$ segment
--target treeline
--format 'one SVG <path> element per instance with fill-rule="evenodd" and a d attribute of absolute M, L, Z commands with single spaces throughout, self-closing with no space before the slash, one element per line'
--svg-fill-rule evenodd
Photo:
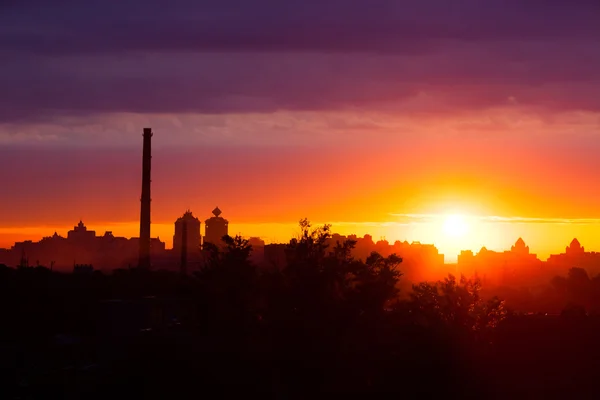
<path fill-rule="evenodd" d="M 91 398 L 120 395 L 144 398 L 195 397 L 204 394 L 266 393 L 275 398 L 301 398 L 320 393 L 395 393 L 407 396 L 462 395 L 486 397 L 515 390 L 540 394 L 557 387 L 543 385 L 545 377 L 527 367 L 528 381 L 521 380 L 521 355 L 541 356 L 552 350 L 554 336 L 546 334 L 545 348 L 530 349 L 533 338 L 526 330 L 540 334 L 549 327 L 563 339 L 573 332 L 596 332 L 595 321 L 535 320 L 511 315 L 503 301 L 496 297 L 483 298 L 480 280 L 450 277 L 438 282 L 419 283 L 401 297 L 402 259 L 395 255 L 385 257 L 373 252 L 365 261 L 352 258 L 352 240 L 329 247 L 330 226 L 312 227 L 307 220 L 300 221 L 301 234 L 287 245 L 285 269 L 260 271 L 250 261 L 251 245 L 241 237 L 225 237 L 223 248 L 211 247 L 207 265 L 193 276 L 164 271 L 119 270 L 112 274 L 57 274 L 43 268 L 2 269 L 0 279 L 2 330 L 2 369 L 8 371 L 0 384 L 15 396 L 30 397 Z M 579 364 L 589 366 L 587 359 L 579 358 Z M 590 345 L 581 337 L 577 346 Z M 564 360 L 576 353 L 562 354 Z M 517 366 L 505 368 L 512 361 Z M 557 366 L 553 371 L 567 371 Z"/>

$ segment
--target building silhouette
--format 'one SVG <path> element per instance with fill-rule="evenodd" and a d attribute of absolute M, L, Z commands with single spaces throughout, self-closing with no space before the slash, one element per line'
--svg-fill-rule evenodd
<path fill-rule="evenodd" d="M 204 243 L 210 243 L 218 246 L 222 245 L 222 238 L 228 234 L 228 221 L 220 216 L 222 213 L 220 209 L 217 206 L 212 212 L 214 216 L 210 218 L 205 221 L 205 230 Z"/>
<path fill-rule="evenodd" d="M 201 246 L 201 222 L 198 218 L 194 217 L 191 211 L 187 210 L 184 214 L 175 221 L 174 226 L 173 247 L 173 251 L 177 254 L 181 254 L 183 245 L 184 223 L 187 231 L 186 249 L 188 255 L 193 255 L 196 253 L 200 252 Z"/>
<path fill-rule="evenodd" d="M 67 239 L 84 242 L 94 239 L 96 236 L 96 231 L 88 230 L 84 223 L 80 220 L 78 224 L 72 230 L 67 233 Z M 53 237 L 57 238 L 60 236 L 55 232 Z M 107 234 L 112 234 L 111 232 L 107 232 Z"/>
<path fill-rule="evenodd" d="M 520 256 L 523 257 L 527 257 L 530 255 L 529 250 L 529 246 L 527 246 L 522 238 L 518 238 L 518 239 L 515 243 L 515 245 L 511 246 L 511 250 L 510 254 L 512 254 L 518 257 Z"/>
<path fill-rule="evenodd" d="M 575 237 L 571 242 L 569 246 L 566 247 L 565 252 L 566 255 L 577 257 L 582 255 L 585 254 L 585 249 Z"/>
<path fill-rule="evenodd" d="M 596 275 L 600 274 L 600 252 L 586 252 L 585 249 L 575 237 L 571 242 L 570 245 L 565 248 L 565 253 L 550 256 L 547 262 L 548 267 L 554 274 L 563 275 L 571 268 L 583 268 L 591 275 Z"/>
<path fill-rule="evenodd" d="M 250 255 L 250 259 L 255 265 L 259 265 L 264 262 L 265 256 L 265 241 L 259 237 L 248 237 L 248 243 L 252 248 Z"/>
<path fill-rule="evenodd" d="M 490 250 L 484 247 L 476 254 L 469 250 L 463 250 L 458 257 L 457 264 L 458 272 L 466 276 L 472 276 L 476 275 L 484 279 L 485 283 L 509 285 L 522 285 L 529 284 L 547 274 L 543 267 L 543 262 L 539 260 L 536 254 L 532 254 L 522 238 L 518 238 L 510 251 L 498 252 Z"/>
<path fill-rule="evenodd" d="M 15 243 L 11 248 L 0 252 L 0 262 L 9 265 L 17 265 L 26 264 L 23 266 L 39 265 L 48 267 L 53 266 L 55 270 L 65 272 L 73 272 L 73 265 L 92 265 L 95 269 L 107 272 L 119 268 L 126 268 L 137 263 L 139 252 L 140 242 L 139 238 L 115 237 L 112 232 L 108 231 L 101 236 L 96 236 L 96 231 L 88 230 L 82 220 L 72 230 L 68 231 L 66 238 L 55 232 L 52 236 L 45 237 L 36 243 L 30 240 Z M 151 255 L 160 256 L 165 254 L 165 243 L 158 238 L 151 238 Z M 26 260 L 25 264 L 21 260 Z"/>

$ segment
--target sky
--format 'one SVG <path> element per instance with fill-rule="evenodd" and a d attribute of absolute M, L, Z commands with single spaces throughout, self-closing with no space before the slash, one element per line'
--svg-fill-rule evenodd
<path fill-rule="evenodd" d="M 175 1 L 125 0 L 119 2 L 60 0 L 4 0 L 0 6 L 0 246 L 58 231 L 63 234 L 81 219 L 91 228 L 136 236 L 140 197 L 142 127 L 153 128 L 152 230 L 170 245 L 174 222 L 188 207 L 203 220 L 217 204 L 236 232 L 282 242 L 295 234 L 297 221 L 305 216 L 317 223 L 331 222 L 340 233 L 370 233 L 377 239 L 419 241 L 436 244 L 451 259 L 462 249 L 506 249 L 520 236 L 541 256 L 562 251 L 575 235 L 587 249 L 600 251 L 600 188 L 596 172 L 600 170 L 600 4 L 595 0 L 466 0 L 370 1 L 308 0 L 297 2 L 266 0 Z M 442 229 L 448 214 L 462 214 L 469 231 L 456 238 Z"/>

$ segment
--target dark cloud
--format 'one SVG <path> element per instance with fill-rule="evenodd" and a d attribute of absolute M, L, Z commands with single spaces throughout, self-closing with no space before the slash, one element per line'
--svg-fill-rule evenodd
<path fill-rule="evenodd" d="M 113 112 L 187 112 L 200 113 L 267 112 L 278 110 L 327 110 L 349 108 L 384 108 L 401 112 L 439 112 L 513 105 L 540 107 L 556 110 L 599 110 L 600 53 L 596 44 L 600 36 L 600 4 L 596 1 L 571 1 L 463 0 L 452 2 L 437 0 L 399 2 L 379 0 L 364 1 L 314 0 L 292 3 L 277 1 L 120 1 L 44 1 L 3 2 L 0 14 L 0 81 L 2 85 L 0 121 L 24 121 L 56 115 Z"/>
<path fill-rule="evenodd" d="M 458 110 L 477 110 L 499 106 L 533 106 L 559 110 L 579 109 L 599 110 L 600 100 L 597 96 L 600 58 L 590 54 L 590 63 L 579 65 L 580 56 L 588 50 L 564 52 L 573 56 L 559 59 L 552 63 L 554 49 L 518 60 L 511 60 L 509 55 L 476 48 L 462 49 L 457 45 L 451 50 L 421 57 L 391 56 L 357 54 L 347 55 L 238 53 L 234 54 L 169 54 L 161 53 L 141 55 L 72 57 L 55 59 L 32 57 L 25 57 L 0 65 L 0 70 L 7 78 L 0 96 L 5 105 L 0 111 L 0 119 L 5 121 L 59 115 L 63 113 L 86 114 L 98 112 L 189 113 L 269 112 L 277 110 L 332 110 L 349 108 L 384 109 L 394 112 L 454 112 Z"/>
<path fill-rule="evenodd" d="M 7 50 L 66 54 L 138 50 L 161 51 L 181 50 L 196 51 L 370 51 L 407 52 L 422 51 L 441 38 L 474 41 L 499 40 L 562 40 L 571 38 L 595 40 L 600 32 L 600 5 L 594 1 L 539 1 L 495 0 L 489 1 L 463 0 L 451 2 L 440 0 L 399 1 L 385 0 L 354 1 L 330 0 L 311 0 L 291 3 L 271 0 L 248 1 L 240 0 L 216 1 L 136 1 L 116 2 L 85 1 L 32 2 L 25 1 L 6 9 L 1 20 L 3 26 L 0 44 Z"/>

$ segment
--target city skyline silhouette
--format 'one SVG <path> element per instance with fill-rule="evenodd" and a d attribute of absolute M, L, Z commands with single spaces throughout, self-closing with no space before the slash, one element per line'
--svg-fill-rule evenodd
<path fill-rule="evenodd" d="M 305 0 L 300 2 L 223 0 L 27 1 L 0 1 L 0 360 L 0 399 L 163 399 L 258 396 L 276 399 L 341 398 L 576 399 L 600 397 L 600 184 L 600 4 L 598 0 L 404 0 Z"/>
<path fill-rule="evenodd" d="M 152 128 L 144 128 L 139 229 L 140 235 L 136 238 L 115 237 L 111 230 L 100 236 L 86 227 L 82 220 L 64 237 L 56 232 L 38 242 L 28 240 L 16 243 L 8 249 L 0 249 L 0 264 L 31 268 L 33 259 L 38 267 L 50 266 L 51 271 L 70 272 L 72 259 L 72 271 L 79 274 L 83 267 L 109 274 L 124 268 L 159 269 L 172 269 L 176 264 L 183 275 L 202 271 L 211 261 L 212 254 L 230 241 L 229 221 L 221 216 L 222 212 L 218 206 L 212 210 L 212 216 L 204 221 L 204 236 L 202 232 L 202 223 L 189 209 L 175 221 L 172 250 L 168 250 L 164 242 L 151 235 L 151 165 L 152 161 L 151 142 L 153 135 Z M 360 260 L 368 260 L 373 251 L 385 257 L 401 256 L 410 267 L 404 278 L 412 282 L 441 279 L 447 275 L 482 276 L 486 285 L 515 284 L 534 285 L 545 281 L 564 270 L 577 266 L 591 275 L 600 274 L 600 253 L 587 251 L 575 237 L 561 254 L 550 254 L 547 260 L 540 260 L 520 236 L 510 250 L 494 251 L 483 245 L 479 251 L 462 250 L 456 260 L 447 260 L 435 245 L 396 240 L 392 243 L 383 238 L 376 240 L 369 234 L 360 237 L 355 234 L 345 236 L 333 232 L 327 240 L 327 248 L 351 241 L 353 248 L 350 254 Z M 247 240 L 248 254 L 257 268 L 286 268 L 285 243 L 267 243 L 259 237 L 243 239 L 239 233 L 234 240 Z M 443 231 L 449 237 L 458 241 L 472 229 L 471 222 L 464 215 L 451 214 L 444 217 Z M 434 218 L 437 216 L 404 215 L 413 218 Z M 137 262 L 132 255 L 137 251 Z M 332 225 L 325 225 L 329 231 Z M 502 221 L 502 217 L 493 217 Z"/>
<path fill-rule="evenodd" d="M 588 225 L 600 222 L 594 219 L 542 218 L 487 216 L 449 213 L 445 214 L 393 214 L 392 217 L 396 218 L 397 222 L 365 223 L 361 225 L 401 226 L 425 221 L 433 222 L 433 228 L 444 235 L 447 240 L 453 242 L 454 250 L 458 249 L 460 254 L 447 254 L 445 261 L 449 263 L 455 263 L 466 252 L 480 252 L 492 248 L 484 242 L 480 242 L 480 249 L 459 247 L 467 234 L 482 234 L 475 230 L 477 222 L 499 223 L 542 224 L 540 225 L 554 224 L 559 226 L 572 225 Z M 153 134 L 151 128 L 144 128 L 144 145 L 142 191 L 142 212 L 140 222 L 140 234 L 144 233 L 149 236 L 145 241 L 150 241 L 150 171 L 150 165 L 151 153 L 149 141 Z M 391 237 L 397 237 L 389 242 L 386 235 L 380 235 L 377 241 L 388 243 L 408 242 L 406 237 L 402 240 L 398 239 L 398 233 L 392 231 Z M 11 248 L 13 253 L 19 253 L 22 243 L 33 241 L 30 237 L 20 243 L 16 242 L 6 247 Z M 176 245 L 174 236 L 173 242 L 169 243 L 170 246 L 164 246 L 170 241 L 161 242 L 160 248 L 170 247 L 177 251 L 181 247 Z M 285 243 L 286 239 L 272 240 L 266 239 L 266 244 L 272 244 Z M 140 256 L 138 264 L 145 262 L 142 260 L 149 257 L 142 254 L 148 251 L 140 248 Z M 225 228 L 212 236 L 223 236 L 229 231 Z M 544 258 L 551 259 L 560 253 L 546 253 Z M 61 237 L 55 229 L 53 235 L 43 236 L 42 238 Z M 216 207 L 213 213 L 217 218 L 221 211 Z M 493 250 L 501 252 L 506 249 L 496 246 Z M 346 235 L 356 236 L 356 232 L 347 231 Z M 369 231 L 362 236 L 373 237 Z M 107 230 L 108 235 L 113 236 L 113 230 Z M 260 236 L 248 236 L 264 240 Z M 409 242 L 422 243 L 418 239 Z M 184 215 L 191 214 L 189 208 Z M 353 225 L 347 222 L 340 225 Z M 198 229 L 199 238 L 203 236 Z M 437 243 L 428 243 L 434 247 Z M 80 218 L 79 225 L 81 229 L 82 223 Z M 290 230 L 288 237 L 294 232 Z M 164 228 L 159 231 L 164 232 Z M 5 254 L 8 249 L 4 249 Z M 201 246 L 201 240 L 198 241 Z"/>

